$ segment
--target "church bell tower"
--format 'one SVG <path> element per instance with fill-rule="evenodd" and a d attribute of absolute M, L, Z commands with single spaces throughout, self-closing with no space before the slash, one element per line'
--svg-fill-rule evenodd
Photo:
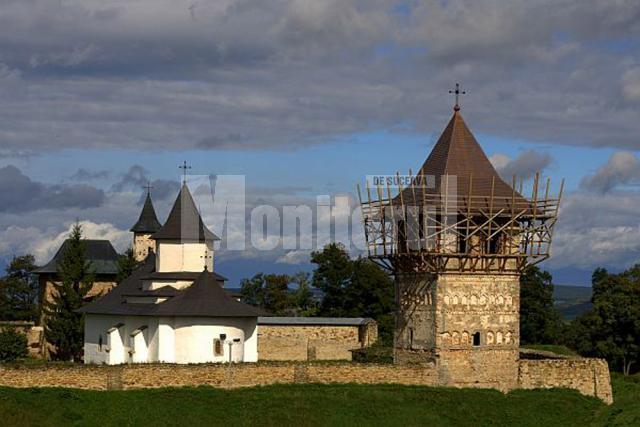
<path fill-rule="evenodd" d="M 363 197 L 359 186 L 368 257 L 391 272 L 395 279 L 397 311 L 394 339 L 394 358 L 396 363 L 426 363 L 435 365 L 439 383 L 445 385 L 492 387 L 508 389 L 517 381 L 519 353 L 519 275 L 527 265 L 548 259 L 553 228 L 555 224 L 563 186 L 556 197 L 550 196 L 550 180 L 542 189 L 538 173 L 530 185 L 531 198 L 523 196 L 523 185 L 516 191 L 516 177 L 510 186 L 498 174 L 462 118 L 457 98 L 461 92 L 456 84 L 456 102 L 451 119 L 423 165 L 415 175 L 410 170 L 407 176 L 396 175 L 367 185 Z"/>
<path fill-rule="evenodd" d="M 133 249 L 135 257 L 137 261 L 143 261 L 149 253 L 154 251 L 155 241 L 150 237 L 161 228 L 161 225 L 157 218 L 150 194 L 151 186 L 147 186 L 147 192 L 145 201 L 141 213 L 137 222 L 131 227 L 130 231 L 134 233 L 133 242 Z"/>

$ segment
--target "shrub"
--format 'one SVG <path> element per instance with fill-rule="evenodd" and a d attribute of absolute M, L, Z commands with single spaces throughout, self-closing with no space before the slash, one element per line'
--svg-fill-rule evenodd
<path fill-rule="evenodd" d="M 27 339 L 25 335 L 18 332 L 13 329 L 7 329 L 0 332 L 0 362 L 11 362 L 17 359 L 26 357 L 28 355 L 27 344 Z"/>
<path fill-rule="evenodd" d="M 384 364 L 393 363 L 393 347 L 386 347 L 378 345 L 373 346 L 359 349 L 355 350 L 352 350 L 352 359 L 354 362 L 365 363 L 380 363 Z"/>

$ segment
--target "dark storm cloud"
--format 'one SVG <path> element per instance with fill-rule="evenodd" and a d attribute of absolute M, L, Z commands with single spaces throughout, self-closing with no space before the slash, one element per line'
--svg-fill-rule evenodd
<path fill-rule="evenodd" d="M 6 212 L 15 213 L 46 209 L 86 209 L 100 206 L 103 202 L 105 196 L 102 190 L 84 184 L 74 185 L 59 184 L 50 185 L 34 181 L 20 171 L 17 167 L 10 165 L 0 168 L 0 212 Z"/>
<path fill-rule="evenodd" d="M 470 0 L 400 2 L 389 0 L 241 0 L 203 1 L 143 0 L 132 2 L 85 0 L 31 0 L 4 2 L 0 23 L 0 138 L 6 149 L 43 151 L 71 147 L 159 149 L 246 149 L 287 148 L 333 141 L 342 135 L 386 129 L 407 132 L 431 132 L 440 130 L 452 103 L 446 92 L 453 80 L 462 80 L 469 91 L 462 108 L 473 129 L 479 133 L 557 143 L 636 148 L 640 122 L 635 119 L 640 108 L 640 67 L 636 59 L 640 53 L 640 2 L 628 0 L 512 0 L 507 8 L 501 0 L 474 1 Z"/>
<path fill-rule="evenodd" d="M 154 199 L 163 200 L 167 198 L 176 196 L 180 187 L 179 182 L 175 181 L 162 179 L 150 180 L 148 177 L 149 171 L 141 165 L 135 164 L 130 167 L 112 187 L 111 190 L 115 192 L 121 192 L 126 189 L 140 189 L 141 195 L 140 202 L 144 199 L 146 193 L 141 190 L 148 185 L 152 186 L 151 192 Z"/>
<path fill-rule="evenodd" d="M 84 168 L 80 168 L 70 177 L 72 180 L 83 181 L 98 180 L 102 179 L 106 179 L 110 177 L 110 172 L 106 170 L 88 170 Z"/>

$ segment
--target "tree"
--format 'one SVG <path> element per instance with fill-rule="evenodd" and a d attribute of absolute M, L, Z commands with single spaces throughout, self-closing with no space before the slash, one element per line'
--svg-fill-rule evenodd
<path fill-rule="evenodd" d="M 353 264 L 344 246 L 334 243 L 332 243 L 324 247 L 322 251 L 316 251 L 311 253 L 311 262 L 317 265 L 313 273 L 312 284 L 323 292 L 323 298 L 321 303 L 319 312 L 321 316 L 339 317 L 343 317 L 347 315 L 347 311 L 345 308 L 345 297 L 346 289 L 352 278 L 353 274 Z"/>
<path fill-rule="evenodd" d="M 259 307 L 264 307 L 264 291 L 263 287 L 265 281 L 263 273 L 259 273 L 248 279 L 243 279 L 241 282 L 241 297 L 244 302 L 251 305 Z"/>
<path fill-rule="evenodd" d="M 269 274 L 264 276 L 264 308 L 269 312 L 275 315 L 284 316 L 288 315 L 292 300 L 289 294 L 289 289 L 290 277 L 285 274 Z"/>
<path fill-rule="evenodd" d="M 636 265 L 630 269 L 619 274 L 611 274 L 603 269 L 597 269 L 592 276 L 593 295 L 592 299 L 593 308 L 572 321 L 569 345 L 585 356 L 605 357 L 613 367 L 619 369 L 627 376 L 640 360 L 640 265 Z"/>
<path fill-rule="evenodd" d="M 28 343 L 25 335 L 11 328 L 0 331 L 0 362 L 11 362 L 21 358 L 24 358 L 28 356 L 28 351 L 27 347 Z"/>
<path fill-rule="evenodd" d="M 382 343 L 391 345 L 393 341 L 393 334 L 395 323 L 395 299 L 394 282 L 387 273 L 371 261 L 365 258 L 357 258 L 353 263 L 353 275 L 346 292 L 345 308 L 349 316 L 368 317 L 375 319 L 378 324 L 379 338 Z"/>
<path fill-rule="evenodd" d="M 318 309 L 317 303 L 314 297 L 311 286 L 308 273 L 304 272 L 295 273 L 291 278 L 291 283 L 298 285 L 292 296 L 293 299 L 292 306 L 295 316 L 305 316 L 303 317 L 313 316 L 317 313 Z"/>
<path fill-rule="evenodd" d="M 529 266 L 520 277 L 520 339 L 523 344 L 553 344 L 558 342 L 562 336 L 563 323 L 560 315 L 554 306 L 552 277 L 550 273 L 541 270 L 536 266 Z"/>
<path fill-rule="evenodd" d="M 393 338 L 395 301 L 394 286 L 393 282 L 386 272 L 367 259 L 361 258 L 351 260 L 346 250 L 343 246 L 334 243 L 328 245 L 321 251 L 312 253 L 311 261 L 317 265 L 313 275 L 313 285 L 324 292 L 319 311 L 320 316 L 343 317 L 371 317 L 378 322 L 380 338 L 382 342 L 390 344 Z"/>
<path fill-rule="evenodd" d="M 136 260 L 134 251 L 131 247 L 126 250 L 124 254 L 120 254 L 118 258 L 118 272 L 116 278 L 116 282 L 119 283 L 130 276 L 133 272 L 140 264 L 140 262 Z"/>
<path fill-rule="evenodd" d="M 33 254 L 28 254 L 22 256 L 14 257 L 6 269 L 6 275 L 0 279 L 0 319 L 7 320 L 17 320 L 38 321 L 38 307 L 37 303 L 39 291 L 38 281 L 33 273 L 37 268 Z"/>
<path fill-rule="evenodd" d="M 46 341 L 55 347 L 53 358 L 60 360 L 81 360 L 83 344 L 84 315 L 75 311 L 83 305 L 92 287 L 94 279 L 94 274 L 91 263 L 87 258 L 85 243 L 82 238 L 82 229 L 80 224 L 76 223 L 73 227 L 65 251 L 58 267 L 58 272 L 61 281 L 55 284 L 50 301 L 44 303 L 45 323 L 45 335 Z"/>
<path fill-rule="evenodd" d="M 291 279 L 288 275 L 268 274 L 259 273 L 250 279 L 244 279 L 241 283 L 241 293 L 243 301 L 249 304 L 257 306 L 265 310 L 274 315 L 285 316 L 290 314 L 294 300 L 290 294 L 289 289 L 289 284 Z"/>

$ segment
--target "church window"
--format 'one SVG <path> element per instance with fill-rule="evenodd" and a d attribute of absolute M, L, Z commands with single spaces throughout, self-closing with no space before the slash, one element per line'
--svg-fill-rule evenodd
<path fill-rule="evenodd" d="M 480 332 L 475 332 L 473 335 L 473 346 L 480 346 Z"/>
<path fill-rule="evenodd" d="M 504 299 L 502 295 L 499 295 L 497 299 L 497 304 L 499 305 L 503 305 L 504 303 Z"/>
<path fill-rule="evenodd" d="M 497 332 L 496 335 L 496 344 L 502 344 L 503 342 L 503 333 L 501 332 Z"/>
<path fill-rule="evenodd" d="M 223 356 L 223 347 L 222 342 L 221 340 L 216 338 L 215 340 L 214 338 L 214 356 Z"/>
<path fill-rule="evenodd" d="M 470 299 L 470 304 L 472 305 L 476 305 L 478 301 L 477 302 L 477 297 L 476 295 L 472 295 Z"/>

